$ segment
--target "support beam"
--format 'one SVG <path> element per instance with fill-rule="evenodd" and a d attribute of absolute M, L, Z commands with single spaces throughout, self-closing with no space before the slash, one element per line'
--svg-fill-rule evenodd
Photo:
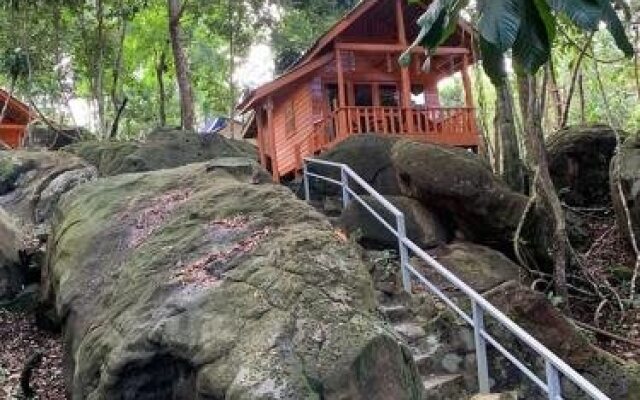
<path fill-rule="evenodd" d="M 405 114 L 406 124 L 409 133 L 414 133 L 414 127 L 413 114 L 411 109 L 411 89 L 410 72 L 409 68 L 400 68 L 401 76 L 401 105 Z M 399 43 L 398 44 L 406 48 L 408 45 L 406 34 L 404 19 L 403 0 L 396 0 L 396 17 L 397 31 Z"/>
<path fill-rule="evenodd" d="M 463 58 L 463 66 L 461 70 L 465 94 L 465 103 L 466 107 L 474 108 L 474 102 L 472 92 L 472 87 L 471 80 L 468 73 L 469 63 L 468 56 L 464 55 Z"/>
<path fill-rule="evenodd" d="M 408 49 L 408 45 L 396 44 L 363 43 L 362 43 L 340 42 L 335 45 L 336 49 L 346 51 L 352 51 L 364 53 L 401 53 Z M 457 55 L 470 54 L 469 49 L 460 47 L 439 47 L 431 54 L 436 56 L 451 55 Z M 412 49 L 412 53 L 419 54 L 425 54 L 425 49 L 419 46 Z"/>
<path fill-rule="evenodd" d="M 336 66 L 338 85 L 338 129 L 337 136 L 340 138 L 347 134 L 347 124 L 346 115 L 344 107 L 347 106 L 344 75 L 342 57 L 342 51 L 336 48 L 335 54 Z"/>
<path fill-rule="evenodd" d="M 269 97 L 266 104 L 267 116 L 267 128 L 269 139 L 269 143 L 271 151 L 271 162 L 272 174 L 274 182 L 279 182 L 279 177 L 280 179 L 278 168 L 277 152 L 275 142 L 276 142 L 274 121 L 273 119 L 274 115 L 273 110 L 273 101 L 271 97 Z"/>
<path fill-rule="evenodd" d="M 264 136 L 265 134 L 263 126 L 262 115 L 262 104 L 256 109 L 255 113 L 257 132 L 257 142 L 261 165 L 265 168 L 267 167 L 266 162 L 266 152 Z"/>

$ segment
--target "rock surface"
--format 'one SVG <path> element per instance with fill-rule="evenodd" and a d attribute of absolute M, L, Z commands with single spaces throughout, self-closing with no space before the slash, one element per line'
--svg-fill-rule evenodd
<path fill-rule="evenodd" d="M 353 170 L 380 193 L 384 195 L 401 195 L 397 179 L 396 172 L 391 159 L 391 149 L 398 139 L 393 137 L 370 134 L 349 136 L 337 146 L 321 154 L 320 158 L 329 161 L 348 164 Z M 340 171 L 334 168 L 314 165 L 311 169 L 324 175 L 340 180 Z M 333 187 L 327 187 L 325 192 L 338 191 Z"/>
<path fill-rule="evenodd" d="M 372 282 L 359 250 L 336 234 L 326 219 L 279 186 L 255 183 L 250 175 L 226 171 L 220 162 L 212 169 L 203 164 L 141 174 L 124 174 L 79 187 L 61 202 L 51 242 L 47 275 L 50 279 L 48 298 L 53 301 L 64 324 L 66 375 L 74 398 L 196 399 L 421 399 L 422 386 L 407 350 L 399 345 L 393 335 L 376 317 Z"/>
<path fill-rule="evenodd" d="M 386 199 L 405 215 L 405 220 L 407 237 L 423 248 L 433 248 L 447 242 L 451 236 L 437 215 L 428 210 L 417 201 L 412 199 L 400 196 L 386 196 Z M 397 246 L 398 239 L 358 201 L 353 199 L 336 224 L 350 234 L 356 234 L 361 243 L 386 248 L 393 248 Z M 363 200 L 372 208 L 392 227 L 396 228 L 397 224 L 396 217 L 371 196 L 362 196 Z"/>
<path fill-rule="evenodd" d="M 584 376 L 612 399 L 633 400 L 640 398 L 640 366 L 632 362 L 626 363 L 612 355 L 593 346 L 586 336 L 581 332 L 555 308 L 543 294 L 518 285 L 504 285 L 487 296 L 489 301 L 496 306 L 529 333 Z M 503 382 L 509 382 L 520 387 L 521 396 L 532 388 L 521 384 L 521 374 L 507 361 L 500 356 L 493 359 L 491 369 L 499 371 Z M 503 338 L 507 348 L 521 358 L 531 353 L 509 334 L 491 325 L 490 331 Z M 564 398 L 583 398 L 583 393 L 572 384 L 563 379 L 562 383 Z M 544 369 L 543 363 L 538 359 L 535 364 Z"/>
<path fill-rule="evenodd" d="M 57 202 L 62 195 L 77 185 L 95 179 L 97 174 L 95 168 L 79 158 L 66 153 L 51 151 L 13 151 L 9 152 L 0 152 L 0 206 L 15 218 L 22 227 L 40 224 L 50 218 Z"/>
<path fill-rule="evenodd" d="M 24 245 L 22 235 L 15 223 L 7 213 L 0 207 L 0 301 L 12 299 L 22 288 L 25 281 L 25 277 L 20 265 L 20 260 L 19 253 Z"/>
<path fill-rule="evenodd" d="M 398 174 L 402 192 L 406 196 L 419 200 L 424 205 L 453 220 L 464 236 L 466 240 L 486 245 L 497 249 L 511 255 L 513 237 L 528 201 L 527 197 L 509 190 L 476 155 L 460 149 L 406 140 L 396 142 L 392 150 L 392 160 Z M 523 229 L 523 234 L 537 259 L 542 260 L 548 257 L 547 234 L 539 212 L 535 208 Z"/>
<path fill-rule="evenodd" d="M 616 135 L 609 126 L 600 125 L 587 127 L 573 127 L 562 130 L 550 136 L 547 142 L 550 172 L 555 186 L 562 200 L 571 206 L 586 207 L 606 206 L 610 203 L 609 180 L 609 166 L 616 149 Z"/>
<path fill-rule="evenodd" d="M 636 137 L 631 137 L 625 141 L 621 149 L 621 153 L 613 158 L 611 162 L 610 175 L 610 189 L 613 206 L 616 216 L 617 223 L 623 233 L 629 242 L 631 242 L 631 237 L 628 225 L 628 219 L 620 194 L 620 187 L 621 187 L 630 213 L 633 230 L 637 240 L 640 240 L 640 140 Z M 619 174 L 616 167 L 619 163 L 620 168 Z"/>
<path fill-rule="evenodd" d="M 124 173 L 149 171 L 176 167 L 223 157 L 245 157 L 257 159 L 257 151 L 254 146 L 246 142 L 227 139 L 218 135 L 207 137 L 194 133 L 177 130 L 165 129 L 158 129 L 148 135 L 145 141 L 114 141 L 110 142 L 84 141 L 69 146 L 64 149 L 85 159 L 97 168 L 101 176 L 110 176 Z"/>

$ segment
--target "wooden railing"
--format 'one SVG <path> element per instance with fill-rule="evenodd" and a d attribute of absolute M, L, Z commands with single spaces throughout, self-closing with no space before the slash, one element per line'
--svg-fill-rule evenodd
<path fill-rule="evenodd" d="M 320 151 L 345 138 L 354 134 L 371 133 L 409 136 L 437 143 L 459 146 L 476 146 L 478 142 L 478 135 L 475 123 L 474 109 L 469 107 L 410 109 L 405 109 L 398 107 L 360 107 L 350 106 L 337 109 L 325 118 L 315 123 L 311 146 L 315 152 Z"/>

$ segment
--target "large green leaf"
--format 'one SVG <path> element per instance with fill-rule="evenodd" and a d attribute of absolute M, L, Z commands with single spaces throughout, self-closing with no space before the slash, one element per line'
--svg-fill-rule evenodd
<path fill-rule="evenodd" d="M 505 51 L 512 47 L 518 35 L 518 32 L 522 22 L 521 19 L 523 4 L 530 0 L 480 0 L 478 4 L 480 17 L 478 29 L 482 37 L 489 42 L 493 44 L 501 51 Z"/>
<path fill-rule="evenodd" d="M 422 46 L 428 51 L 435 49 L 450 37 L 455 31 L 458 22 L 461 9 L 465 7 L 469 0 L 435 0 L 429 6 L 423 15 L 418 19 L 417 23 L 420 27 L 420 32 L 417 38 L 407 50 L 399 57 L 399 64 L 405 67 L 409 65 L 412 57 L 411 53 L 414 48 L 418 46 Z"/>
<path fill-rule="evenodd" d="M 485 72 L 495 86 L 501 85 L 506 75 L 504 55 L 496 46 L 486 40 L 482 37 L 480 37 L 479 42 L 483 68 Z"/>
<path fill-rule="evenodd" d="M 606 23 L 609 31 L 613 37 L 618 48 L 628 57 L 632 57 L 634 54 L 634 48 L 629 39 L 624 28 L 624 27 L 617 14 L 608 0 L 598 0 L 602 5 L 604 9 L 603 14 L 603 19 Z"/>
<path fill-rule="evenodd" d="M 555 22 L 548 6 L 543 0 L 523 1 L 522 16 L 522 23 L 516 40 L 513 47 L 513 56 L 517 66 L 530 73 L 534 73 L 543 65 L 547 62 L 550 56 L 553 37 L 555 33 Z"/>
<path fill-rule="evenodd" d="M 567 16 L 571 22 L 578 26 L 579 28 L 587 30 L 596 30 L 602 18 L 603 10 L 599 0 L 549 0 L 549 4 L 553 10 L 560 12 Z"/>
<path fill-rule="evenodd" d="M 560 12 L 567 16 L 571 21 L 579 27 L 586 30 L 593 31 L 598 29 L 600 22 L 604 22 L 615 40 L 617 47 L 629 57 L 634 54 L 633 46 L 630 42 L 623 26 L 614 8 L 609 0 L 549 0 L 549 4 L 555 11 Z"/>

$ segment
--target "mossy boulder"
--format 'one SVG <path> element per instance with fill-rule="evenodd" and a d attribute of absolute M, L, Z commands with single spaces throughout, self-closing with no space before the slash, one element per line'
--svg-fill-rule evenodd
<path fill-rule="evenodd" d="M 621 152 L 612 159 L 610 167 L 610 190 L 613 207 L 616 215 L 617 225 L 631 244 L 631 237 L 628 224 L 629 220 L 620 195 L 621 188 L 631 218 L 631 222 L 636 240 L 640 241 L 640 140 L 636 135 L 626 140 L 622 146 Z"/>
<path fill-rule="evenodd" d="M 408 140 L 400 140 L 392 148 L 392 161 L 398 175 L 403 195 L 419 200 L 422 204 L 439 213 L 443 218 L 452 220 L 467 241 L 486 245 L 508 254 L 513 252 L 513 238 L 522 217 L 528 201 L 526 196 L 512 191 L 492 173 L 489 167 L 474 154 L 462 149 Z M 548 261 L 549 252 L 547 226 L 540 212 L 535 207 L 524 224 L 523 237 L 535 261 L 543 265 Z"/>
<path fill-rule="evenodd" d="M 445 243 L 450 239 L 452 233 L 448 231 L 443 223 L 436 214 L 427 209 L 418 201 L 403 196 L 386 196 L 386 199 L 405 215 L 405 224 L 407 237 L 423 248 L 433 248 Z M 396 236 L 392 233 L 372 214 L 358 201 L 353 199 L 343 212 L 337 223 L 339 227 L 351 235 L 355 235 L 360 242 L 367 247 L 393 248 L 397 247 L 398 241 Z M 382 218 L 393 228 L 397 227 L 396 217 L 376 200 L 370 196 L 362 196 L 363 200 Z"/>
<path fill-rule="evenodd" d="M 640 399 L 640 366 L 633 362 L 626 362 L 594 346 L 586 335 L 581 331 L 556 308 L 550 302 L 543 294 L 515 284 L 503 286 L 493 291 L 487 296 L 489 301 L 506 314 L 526 331 L 543 344 L 606 394 L 612 399 L 631 400 Z M 521 374 L 506 359 L 493 352 L 491 370 L 499 372 L 499 380 L 509 387 L 508 382 L 518 385 L 520 394 L 528 398 L 537 398 L 537 392 L 532 383 L 523 383 Z M 510 334 L 490 323 L 489 329 L 503 341 L 507 348 L 536 370 L 544 370 L 544 361 L 538 357 L 533 356 L 529 350 Z M 571 399 L 589 398 L 567 379 L 562 379 L 563 397 Z"/>
<path fill-rule="evenodd" d="M 0 152 L 0 205 L 24 228 L 40 224 L 48 220 L 51 216 L 55 205 L 62 195 L 78 185 L 96 178 L 97 174 L 95 168 L 79 158 L 69 154 L 55 151 L 12 151 L 8 152 Z"/>
<path fill-rule="evenodd" d="M 5 300 L 9 300 L 19 293 L 25 281 L 25 277 L 20 265 L 20 252 L 24 245 L 24 240 L 21 233 L 17 227 L 15 222 L 0 206 L 0 301 Z"/>
<path fill-rule="evenodd" d="M 245 157 L 257 159 L 257 149 L 249 143 L 225 138 L 219 135 L 205 136 L 191 132 L 168 129 L 159 129 L 148 134 L 144 141 L 83 141 L 64 148 L 64 150 L 82 157 L 97 167 L 101 176 L 110 176 L 124 173 L 137 172 L 143 172 L 177 167 L 223 157 Z"/>
<path fill-rule="evenodd" d="M 55 221 L 46 274 L 50 279 L 46 296 L 53 302 L 64 327 L 66 375 L 73 398 L 206 399 L 420 399 L 422 387 L 408 350 L 401 347 L 375 314 L 373 285 L 359 248 L 337 235 L 325 217 L 294 197 L 285 187 L 255 181 L 255 171 L 242 173 L 237 162 L 215 162 L 215 168 L 205 163 L 139 174 L 126 174 L 104 179 L 79 187 L 61 202 Z"/>
<path fill-rule="evenodd" d="M 321 159 L 338 163 L 343 163 L 348 165 L 369 184 L 380 193 L 386 195 L 401 195 L 394 166 L 391 159 L 391 150 L 394 144 L 398 141 L 397 137 L 368 134 L 350 136 L 336 146 L 320 155 Z M 317 165 L 312 165 L 311 170 L 340 181 L 340 170 L 335 168 Z M 328 186 L 324 192 L 331 193 L 339 193 L 339 188 Z M 360 191 L 358 187 L 354 185 L 355 190 Z M 324 185 L 321 181 L 316 185 Z"/>
<path fill-rule="evenodd" d="M 488 247 L 467 242 L 461 242 L 457 241 L 449 244 L 438 249 L 433 253 L 440 262 L 463 281 L 472 287 L 479 293 L 484 293 L 506 282 L 518 280 L 520 273 L 520 267 L 501 253 Z M 430 277 L 436 281 L 443 280 L 435 271 L 431 271 Z"/>
<path fill-rule="evenodd" d="M 549 168 L 553 182 L 559 195 L 563 201 L 572 206 L 587 207 L 606 206 L 611 203 L 609 187 L 609 166 L 616 149 L 616 136 L 613 130 L 608 126 L 600 125 L 598 126 L 581 126 L 568 128 L 557 132 L 548 138 L 547 145 L 549 160 Z"/>

